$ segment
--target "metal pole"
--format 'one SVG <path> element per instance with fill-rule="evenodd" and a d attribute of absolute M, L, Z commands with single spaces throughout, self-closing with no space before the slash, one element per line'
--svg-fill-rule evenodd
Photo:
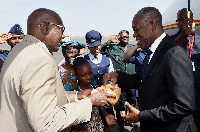
<path fill-rule="evenodd" d="M 188 0 L 188 11 L 190 11 L 190 0 Z"/>

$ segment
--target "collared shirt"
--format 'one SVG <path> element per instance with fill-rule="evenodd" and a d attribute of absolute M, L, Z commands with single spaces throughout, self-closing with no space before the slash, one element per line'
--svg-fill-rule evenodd
<path fill-rule="evenodd" d="M 142 66 L 143 65 L 143 61 L 147 53 L 147 52 L 143 50 L 144 51 L 136 51 L 133 55 L 129 61 L 131 63 L 135 64 L 135 68 L 136 72 L 139 71 L 139 70 Z"/>
<path fill-rule="evenodd" d="M 150 56 L 149 63 L 150 61 L 153 56 L 153 55 L 155 52 L 158 46 L 163 39 L 166 35 L 165 32 L 161 35 L 161 36 L 157 38 L 151 46 L 151 47 L 148 48 L 152 51 L 152 54 Z"/>
<path fill-rule="evenodd" d="M 99 54 L 95 57 L 93 54 L 89 53 L 89 55 L 88 55 L 91 61 L 95 64 L 99 64 L 102 60 L 102 54 Z M 115 71 L 114 70 L 112 62 L 109 57 L 110 65 L 108 69 L 108 73 Z"/>
<path fill-rule="evenodd" d="M 135 72 L 135 64 L 128 63 L 124 63 L 121 59 L 123 55 L 124 55 L 126 51 L 125 51 L 123 46 L 119 43 L 118 44 L 114 43 L 110 44 L 106 42 L 107 43 L 102 44 L 101 47 L 101 52 L 104 56 L 105 55 L 111 59 L 113 64 L 114 69 L 117 71 L 125 72 L 129 74 L 134 74 Z M 132 44 L 128 44 L 127 51 L 131 49 L 133 46 Z"/>

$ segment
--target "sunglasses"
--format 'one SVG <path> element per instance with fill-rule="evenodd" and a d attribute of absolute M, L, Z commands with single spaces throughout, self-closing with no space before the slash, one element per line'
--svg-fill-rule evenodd
<path fill-rule="evenodd" d="M 59 27 L 57 28 L 61 29 L 62 33 L 64 33 L 65 27 L 61 25 L 56 24 L 51 22 L 48 22 L 49 25 L 53 25 Z M 38 26 L 42 26 L 40 25 L 42 24 L 38 25 Z"/>

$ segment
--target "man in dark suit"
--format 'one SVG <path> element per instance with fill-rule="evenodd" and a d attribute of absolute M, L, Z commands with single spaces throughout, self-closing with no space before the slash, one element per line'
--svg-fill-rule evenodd
<path fill-rule="evenodd" d="M 104 85 L 106 84 L 107 80 L 112 79 L 113 84 L 118 83 L 119 87 L 127 89 L 139 89 L 139 110 L 133 107 L 127 102 L 124 104 L 130 109 L 130 113 L 127 115 L 121 113 L 122 118 L 126 119 L 130 122 L 140 122 L 141 130 L 143 132 L 167 131 L 186 132 L 191 131 L 193 132 L 197 130 L 194 123 L 192 114 L 194 109 L 194 84 L 191 61 L 183 49 L 177 44 L 171 40 L 169 36 L 165 34 L 162 25 L 162 17 L 160 13 L 156 8 L 152 7 L 146 7 L 137 12 L 137 13 L 134 17 L 132 23 L 132 27 L 134 32 L 133 37 L 136 37 L 139 46 L 143 49 L 149 50 L 144 61 L 144 65 L 142 69 L 135 74 L 131 75 L 121 72 L 114 72 L 109 74 L 105 74 L 103 81 Z"/>

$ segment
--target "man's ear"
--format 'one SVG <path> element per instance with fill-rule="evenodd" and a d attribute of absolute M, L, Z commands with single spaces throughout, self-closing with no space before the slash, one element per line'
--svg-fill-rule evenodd
<path fill-rule="evenodd" d="M 157 22 L 155 21 L 154 21 L 150 24 L 152 25 L 152 29 L 155 30 L 157 26 Z"/>
<path fill-rule="evenodd" d="M 47 35 L 48 34 L 50 30 L 49 29 L 49 24 L 46 22 L 42 22 L 40 25 L 42 33 L 44 33 L 44 35 Z"/>

